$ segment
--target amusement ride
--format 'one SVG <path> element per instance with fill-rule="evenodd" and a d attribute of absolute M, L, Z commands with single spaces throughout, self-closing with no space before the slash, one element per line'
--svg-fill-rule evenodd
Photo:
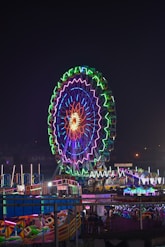
<path fill-rule="evenodd" d="M 112 203 L 111 189 L 124 188 L 122 198 L 116 196 L 113 204 L 126 200 L 126 196 L 140 196 L 142 195 L 153 196 L 157 195 L 158 187 L 162 186 L 165 182 L 164 178 L 160 177 L 159 171 L 152 173 L 149 167 L 148 171 L 135 167 L 134 169 L 131 163 L 115 164 L 113 169 L 109 164 L 111 152 L 113 150 L 116 137 L 116 125 L 117 121 L 115 100 L 108 82 L 102 74 L 94 68 L 86 66 L 76 66 L 65 72 L 56 84 L 50 99 L 47 122 L 48 124 L 48 135 L 51 152 L 54 156 L 56 165 L 55 172 L 51 181 L 44 181 L 41 175 L 40 166 L 38 164 L 38 172 L 34 177 L 33 170 L 33 165 L 30 163 L 30 173 L 25 175 L 21 164 L 21 174 L 15 174 L 15 164 L 13 167 L 13 171 L 10 177 L 5 174 L 1 164 L 1 183 L 0 194 L 1 198 L 0 219 L 0 245 L 12 243 L 28 244 L 48 242 L 56 241 L 56 246 L 58 246 L 58 241 L 63 241 L 73 237 L 81 226 L 81 221 L 80 214 L 82 210 L 83 203 L 92 203 L 83 192 L 85 186 L 89 192 L 88 196 L 92 198 L 92 202 L 102 204 L 97 209 L 105 210 L 104 201 Z M 7 186 L 4 182 L 10 178 Z M 100 200 L 98 199 L 97 192 L 99 192 Z"/>
<path fill-rule="evenodd" d="M 93 68 L 86 66 L 77 66 L 70 69 L 61 77 L 53 91 L 50 102 L 48 120 L 48 129 L 49 141 L 52 153 L 55 157 L 61 170 L 64 170 L 68 166 L 79 174 L 82 170 L 85 172 L 94 169 L 107 159 L 109 159 L 111 150 L 113 150 L 116 133 L 116 116 L 115 101 L 107 81 L 100 72 Z"/>
<path fill-rule="evenodd" d="M 20 174 L 15 174 L 15 164 L 13 167 L 12 175 L 7 177 L 10 182 L 6 188 L 5 184 L 6 178 L 3 165 L 1 167 L 1 188 L 2 208 L 0 224 L 0 243 L 4 244 L 13 243 L 23 243 L 25 244 L 41 242 L 44 234 L 44 241 L 54 241 L 58 242 L 71 237 L 81 225 L 80 214 L 81 206 L 77 207 L 76 203 L 80 204 L 82 191 L 79 182 L 76 178 L 82 174 L 85 180 L 86 174 L 93 170 L 97 169 L 110 158 L 110 153 L 113 148 L 116 135 L 116 122 L 115 101 L 111 91 L 109 90 L 107 81 L 100 72 L 93 68 L 86 66 L 76 66 L 65 72 L 57 83 L 52 94 L 48 111 L 48 134 L 51 151 L 58 165 L 51 184 L 41 180 L 40 165 L 38 165 L 38 174 L 34 176 L 37 183 L 34 182 L 33 165 L 30 165 L 30 174 L 25 176 L 22 164 Z M 69 176 L 68 170 L 73 172 L 75 176 Z M 19 205 L 17 205 L 16 201 L 19 201 Z M 53 187 L 54 191 L 49 188 Z"/>

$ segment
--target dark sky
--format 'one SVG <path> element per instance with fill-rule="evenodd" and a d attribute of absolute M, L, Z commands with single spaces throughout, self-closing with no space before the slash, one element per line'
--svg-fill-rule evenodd
<path fill-rule="evenodd" d="M 1 32 L 0 61 L 1 65 L 0 76 L 0 108 L 1 112 L 0 125 L 0 144 L 31 143 L 38 139 L 38 143 L 48 145 L 47 124 L 47 112 L 51 95 L 54 87 L 62 74 L 70 68 L 77 65 L 87 65 L 95 68 L 102 73 L 108 81 L 116 101 L 117 121 L 117 135 L 116 142 L 129 149 L 160 145 L 165 146 L 165 46 L 165 6 L 164 1 L 154 1 L 111 1 L 101 5 L 89 5 L 85 2 L 81 2 L 65 4 L 55 4 L 56 1 L 35 4 L 29 1 L 7 1 L 0 7 L 0 26 Z M 120 146 L 118 152 L 122 151 Z"/>

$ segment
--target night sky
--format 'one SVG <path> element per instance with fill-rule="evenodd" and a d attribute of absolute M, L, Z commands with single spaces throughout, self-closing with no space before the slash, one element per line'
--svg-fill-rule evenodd
<path fill-rule="evenodd" d="M 86 65 L 94 67 L 104 75 L 108 82 L 116 101 L 117 125 L 116 150 L 118 157 L 125 147 L 128 153 L 146 146 L 150 147 L 165 146 L 165 45 L 165 6 L 164 1 L 154 1 L 111 1 L 101 5 L 89 5 L 85 2 L 55 4 L 56 1 L 35 4 L 29 1 L 7 1 L 0 7 L 0 28 L 1 32 L 0 61 L 1 65 L 0 74 L 0 109 L 1 113 L 0 124 L 0 148 L 5 144 L 12 145 L 27 143 L 33 143 L 36 139 L 39 145 L 45 145 L 49 148 L 47 130 L 47 115 L 50 98 L 56 83 L 65 71 L 77 65 Z"/>

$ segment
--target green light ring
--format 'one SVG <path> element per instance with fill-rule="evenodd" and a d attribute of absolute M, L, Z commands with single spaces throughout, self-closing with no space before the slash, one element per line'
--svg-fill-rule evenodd
<path fill-rule="evenodd" d="M 55 139 L 53 133 L 52 127 L 54 108 L 54 103 L 57 96 L 59 92 L 58 93 L 64 82 L 65 84 L 70 77 L 71 77 L 83 75 L 89 76 L 91 77 L 93 86 L 98 87 L 102 93 L 102 94 L 99 95 L 102 97 L 104 103 L 103 104 L 104 110 L 107 112 L 105 116 L 106 122 L 106 126 L 102 129 L 104 129 L 104 137 L 102 140 L 102 148 L 98 151 L 100 151 L 100 155 L 94 160 L 96 161 L 100 160 L 101 156 L 103 153 L 108 147 L 108 138 L 110 138 L 111 140 L 111 144 L 114 140 L 114 136 L 112 140 L 111 136 L 111 127 L 112 123 L 111 118 L 111 113 L 113 114 L 113 118 L 115 116 L 114 101 L 112 105 L 112 101 L 111 90 L 109 95 L 109 92 L 107 89 L 108 87 L 106 79 L 103 77 L 101 73 L 92 68 L 81 66 L 77 66 L 75 67 L 70 69 L 66 72 L 63 75 L 58 82 L 56 87 L 54 88 L 50 103 L 48 110 L 48 130 L 49 142 L 51 149 L 52 154 L 56 155 L 56 144 Z M 113 127 L 113 132 L 114 130 L 114 125 Z M 112 110 L 111 106 L 113 106 Z M 115 132 L 114 135 L 116 134 Z"/>

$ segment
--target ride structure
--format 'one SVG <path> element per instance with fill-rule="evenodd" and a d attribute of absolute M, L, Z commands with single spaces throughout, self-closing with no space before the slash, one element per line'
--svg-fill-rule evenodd
<path fill-rule="evenodd" d="M 60 169 L 65 173 L 65 168 L 69 166 L 78 173 L 82 170 L 87 171 L 95 169 L 107 160 L 109 160 L 111 151 L 114 149 L 114 143 L 116 136 L 116 112 L 115 101 L 107 81 L 100 72 L 93 68 L 86 66 L 76 66 L 64 73 L 53 90 L 48 111 L 48 135 L 52 154 L 54 155 Z"/>
<path fill-rule="evenodd" d="M 110 154 L 114 147 L 114 143 L 116 135 L 116 116 L 115 101 L 107 81 L 100 72 L 93 68 L 86 66 L 77 66 L 64 73 L 53 90 L 48 111 L 48 133 L 51 150 L 57 162 L 60 173 L 56 174 L 52 179 L 50 188 L 40 177 L 40 165 L 38 171 L 38 184 L 33 184 L 33 166 L 30 166 L 30 175 L 24 176 L 23 167 L 21 164 L 21 172 L 17 176 L 15 181 L 15 165 L 10 180 L 10 187 L 13 189 L 9 192 L 2 186 L 1 203 L 2 205 L 0 227 L 1 225 L 0 240 L 1 244 L 15 243 L 27 244 L 44 242 L 55 241 L 57 247 L 58 241 L 62 241 L 72 237 L 76 234 L 81 225 L 80 213 L 81 209 L 81 187 L 79 183 L 79 179 L 76 181 L 79 174 L 98 169 L 110 158 Z M 74 172 L 75 176 L 71 176 L 66 172 L 69 166 Z M 20 186 L 14 187 L 17 180 Z M 2 185 L 4 184 L 4 176 L 2 176 Z M 27 183 L 25 187 L 25 179 Z"/>

